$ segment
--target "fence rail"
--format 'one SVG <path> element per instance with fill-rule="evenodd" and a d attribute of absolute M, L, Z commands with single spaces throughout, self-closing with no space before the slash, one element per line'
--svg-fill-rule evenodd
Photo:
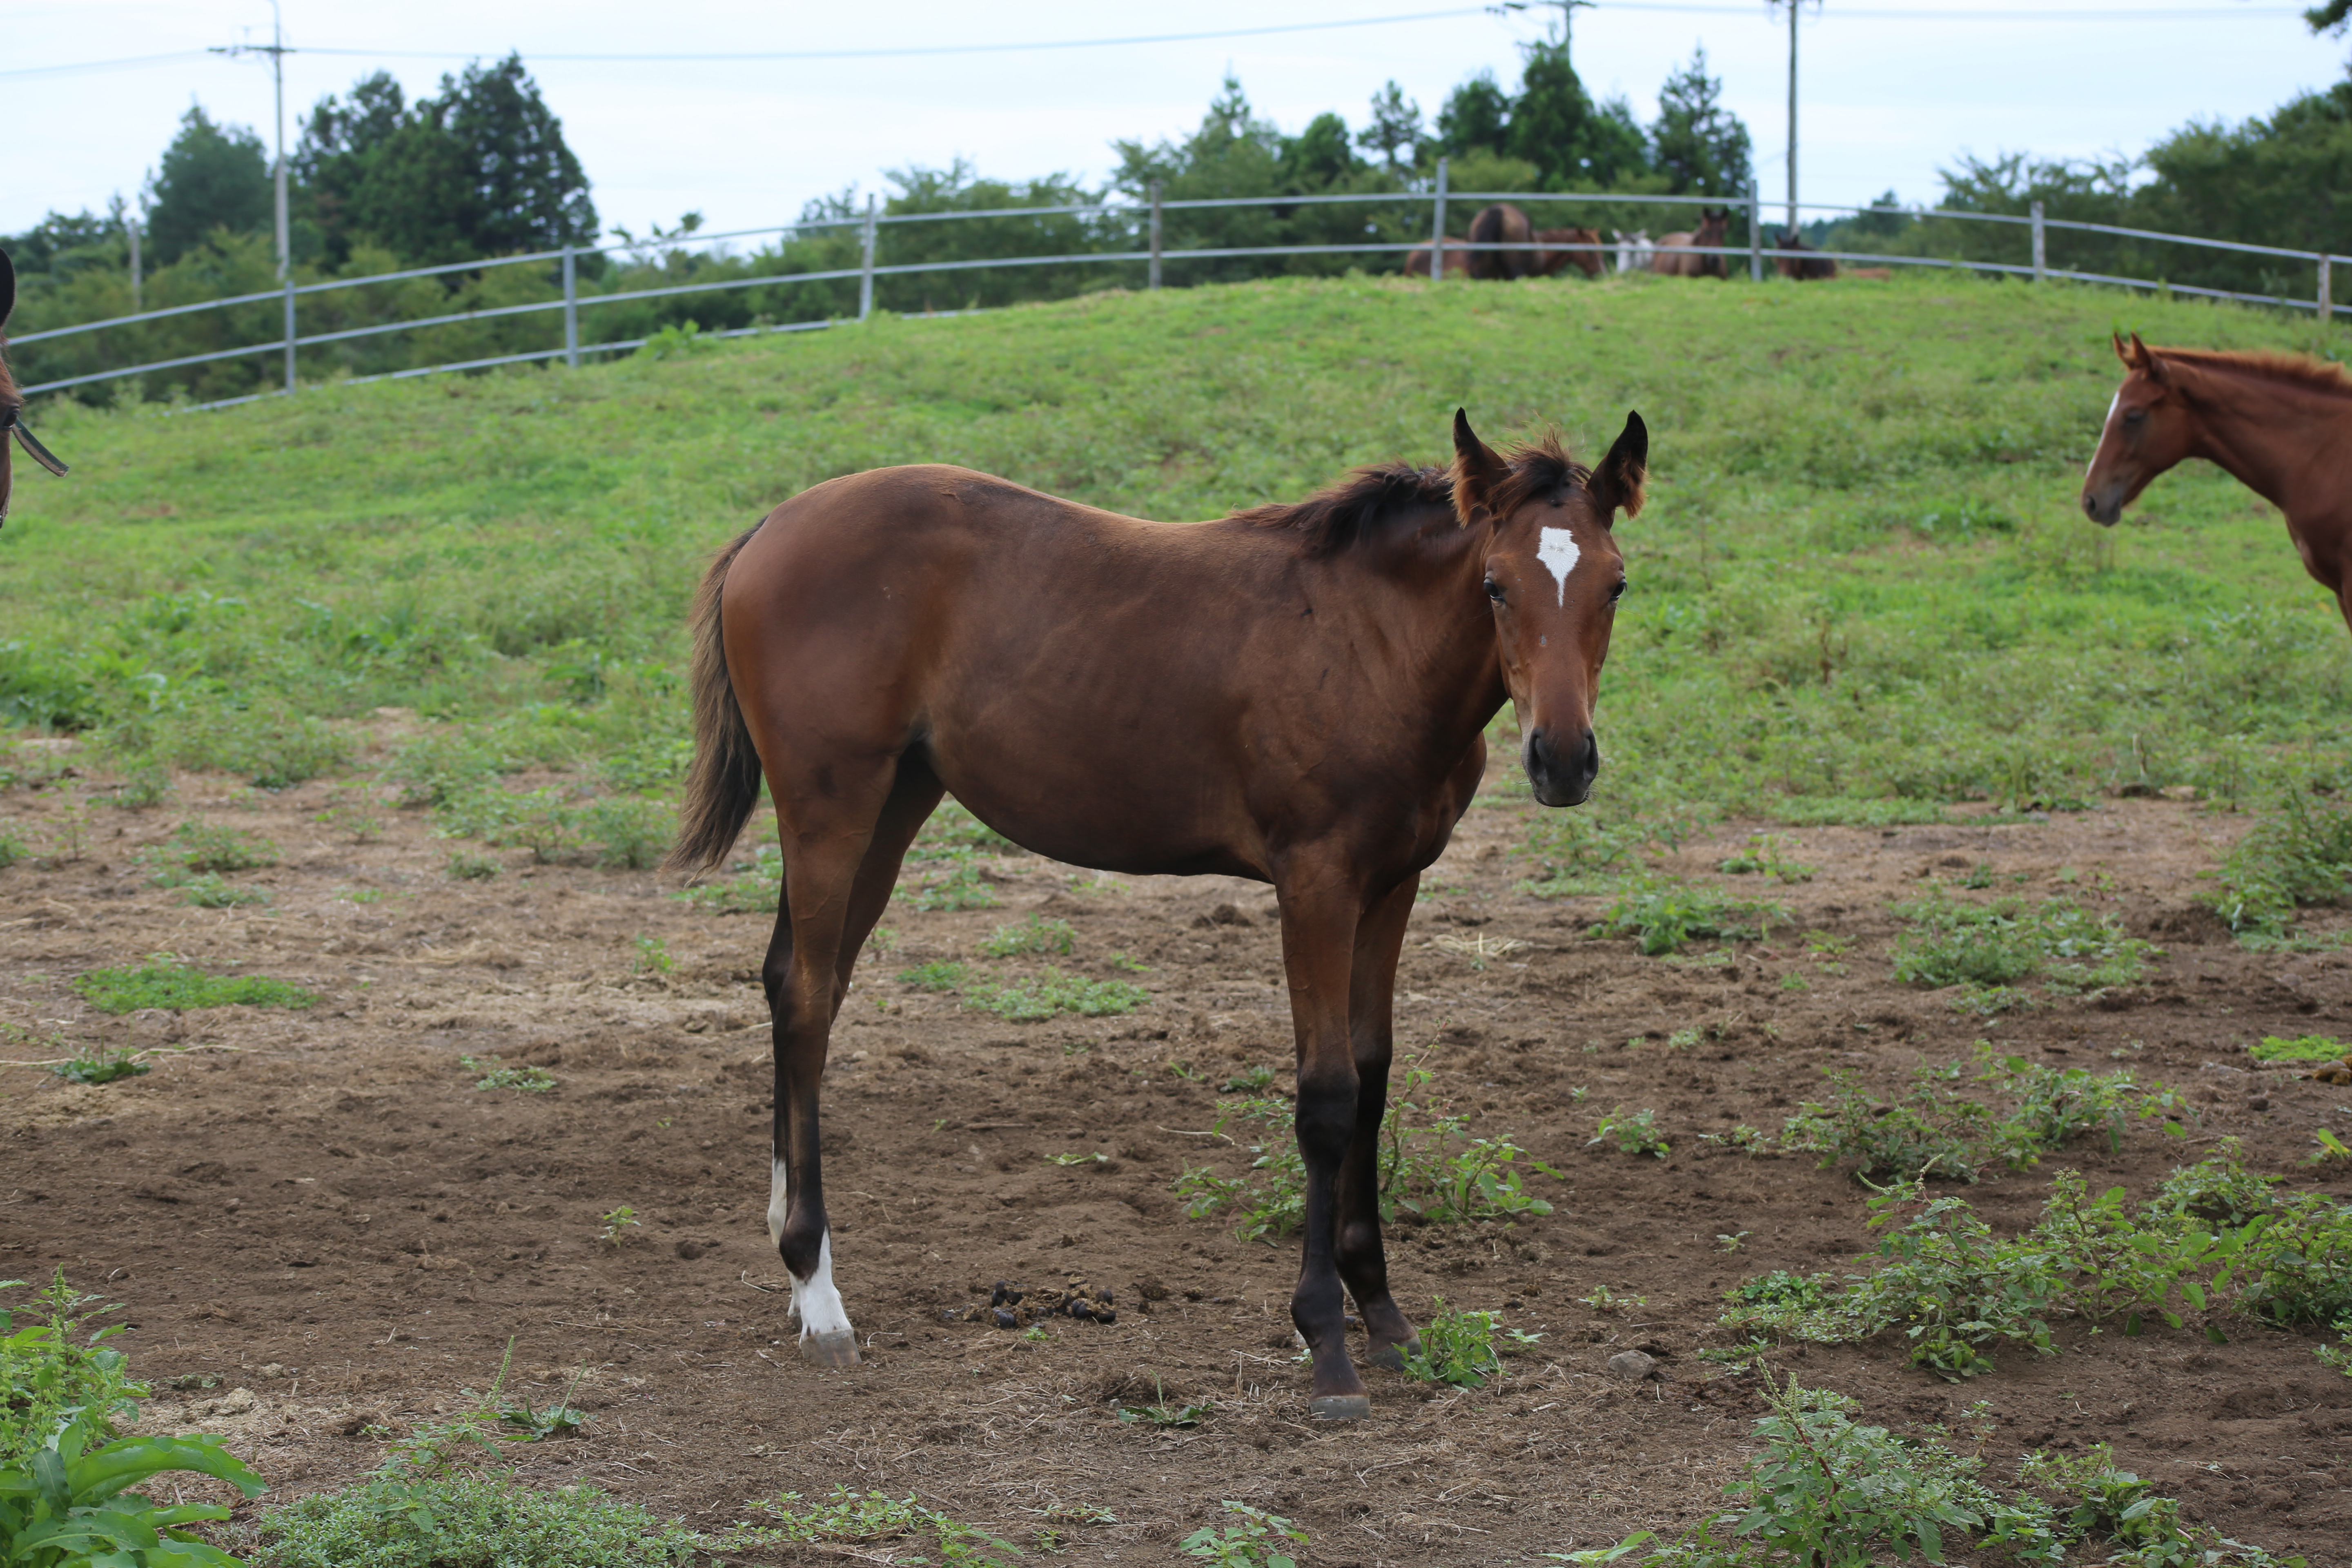
<path fill-rule="evenodd" d="M 350 384 L 557 359 L 577 367 L 585 354 L 634 351 L 647 338 L 583 342 L 580 311 L 614 303 L 856 279 L 860 321 L 871 316 L 876 279 L 988 269 L 1143 263 L 1150 289 L 1160 288 L 1165 263 L 1258 257 L 1390 255 L 1442 247 L 1445 254 L 1571 249 L 1612 254 L 1614 244 L 1561 247 L 1532 242 L 1472 242 L 1444 234 L 1448 204 L 1685 207 L 1727 205 L 1713 197 L 1609 193 L 1450 192 L 1444 160 L 1428 191 L 1163 201 L 1155 184 L 1148 201 L 927 213 L 880 214 L 871 196 L 864 212 L 803 223 L 693 237 L 696 246 L 848 229 L 859 240 L 858 266 L 743 277 L 603 293 L 580 291 L 578 262 L 586 256 L 646 255 L 647 244 L 581 247 L 308 283 L 145 311 L 24 333 L 10 342 L 26 345 L 271 300 L 283 301 L 283 330 L 267 341 L 34 383 L 20 389 L 28 395 L 254 355 L 283 353 L 283 383 L 276 390 L 193 405 L 221 408 L 297 391 L 296 353 L 300 349 L 444 326 L 560 311 L 564 323 L 562 346 L 410 367 L 344 380 Z M 1942 268 L 2153 289 L 2313 312 L 2325 321 L 2352 309 L 2332 300 L 2334 255 L 2047 217 L 2036 202 L 2030 216 L 1801 205 L 1801 212 L 2017 226 L 2031 229 L 2031 264 L 1902 254 L 1791 249 L 1763 242 L 1763 205 L 1752 186 L 1744 202 L 1748 244 L 1687 248 L 1694 254 L 1745 260 L 1750 280 L 1761 280 L 1769 262 L 1790 258 Z M 562 297 L 303 334 L 297 330 L 299 298 L 428 278 L 549 263 L 561 265 Z M 2313 297 L 2249 292 L 2048 266 L 2047 232 L 2054 230 L 2297 261 L 2314 268 Z M 1430 205 L 1430 238 L 1333 244 L 1162 247 L 1164 214 L 1222 209 L 1357 205 L 1394 209 Z M 877 263 L 878 230 L 919 224 L 1076 216 L 1125 228 L 1145 241 L 1145 248 Z M 725 338 L 826 329 L 836 323 L 829 317 L 711 332 Z M 1432 284 L 1445 281 L 1440 266 L 1432 268 Z M 950 317 L 971 311 L 926 311 L 927 316 Z"/>

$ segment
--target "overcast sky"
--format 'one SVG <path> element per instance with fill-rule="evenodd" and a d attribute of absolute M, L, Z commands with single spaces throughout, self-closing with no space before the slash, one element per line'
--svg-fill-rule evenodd
<path fill-rule="evenodd" d="M 1014 178 L 1059 170 L 1098 180 L 1112 163 L 1111 140 L 1179 135 L 1193 126 L 1229 67 L 1258 109 L 1291 132 L 1328 108 L 1360 128 L 1370 95 L 1393 77 L 1432 118 L 1454 85 L 1483 67 L 1515 86 L 1521 42 L 1547 25 L 1541 9 L 1192 42 L 887 58 L 749 60 L 751 54 L 1045 42 L 1349 20 L 1444 9 L 1447 0 L 1197 0 L 1185 7 L 1016 0 L 991 10 L 927 0 L 869 6 L 622 0 L 409 0 L 398 6 L 283 0 L 288 43 L 315 50 L 287 60 L 288 136 L 314 100 L 380 68 L 419 93 L 467 58 L 522 51 L 589 172 L 602 219 L 639 228 L 698 208 L 718 229 L 787 222 L 816 193 L 878 184 L 882 170 L 965 156 L 989 174 Z M 2186 0 L 2071 0 L 2079 9 L 1984 0 L 1964 20 L 1955 0 L 1832 1 L 1803 18 L 1801 43 L 1801 193 L 1807 201 L 1857 204 L 1892 187 L 1907 202 L 1934 196 L 1937 170 L 1959 153 L 2132 154 L 2191 117 L 2239 121 L 2342 75 L 2346 44 L 2310 37 L 2293 5 Z M 44 70 L 269 38 L 268 0 L 0 0 L 0 89 L 17 148 L 0 181 L 0 233 L 136 192 L 190 102 L 270 134 L 271 96 L 268 61 L 195 55 L 98 70 Z M 1788 30 L 1759 0 L 1605 0 L 1576 16 L 1573 61 L 1595 95 L 1625 94 L 1645 121 L 1667 71 L 1702 45 L 1754 136 L 1766 200 L 1782 200 Z M 558 55 L 707 53 L 703 61 L 568 61 Z"/>

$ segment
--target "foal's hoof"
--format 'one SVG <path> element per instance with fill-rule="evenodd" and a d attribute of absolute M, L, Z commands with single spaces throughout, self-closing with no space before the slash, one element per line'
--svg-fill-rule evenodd
<path fill-rule="evenodd" d="M 807 1335 L 800 1341 L 800 1349 L 804 1360 L 817 1366 L 832 1368 L 856 1367 L 859 1363 L 856 1333 L 852 1329 Z"/>
<path fill-rule="evenodd" d="M 1394 1371 L 1404 1371 L 1407 1356 L 1421 1353 L 1423 1346 L 1417 1339 L 1403 1344 L 1389 1344 L 1370 1354 L 1368 1361 L 1372 1365 Z"/>
<path fill-rule="evenodd" d="M 1367 1419 L 1370 1413 L 1370 1403 L 1368 1394 L 1318 1396 L 1310 1399 L 1309 1407 L 1310 1415 L 1317 1420 L 1345 1421 Z"/>

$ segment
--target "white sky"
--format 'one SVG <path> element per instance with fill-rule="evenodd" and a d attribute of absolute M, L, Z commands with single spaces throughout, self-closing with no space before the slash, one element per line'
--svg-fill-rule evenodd
<path fill-rule="evenodd" d="M 299 110 L 380 66 L 417 93 L 468 58 L 521 49 L 590 174 L 602 219 L 639 228 L 699 208 L 717 229 L 786 223 L 814 194 L 876 183 L 883 168 L 965 156 L 1002 178 L 1066 170 L 1095 181 L 1111 166 L 1110 140 L 1181 134 L 1194 125 L 1229 64 L 1260 110 L 1292 132 L 1328 108 L 1360 129 L 1371 94 L 1393 76 L 1433 118 L 1453 85 L 1483 66 L 1515 86 L 1518 40 L 1538 35 L 1543 13 L 1489 15 L 1219 41 L 891 59 L 611 63 L 554 60 L 554 53 L 799 51 L 1112 37 L 1376 16 L 1445 7 L 1448 0 L 1196 0 L 1187 6 L 1019 0 L 989 13 L 937 0 L 899 0 L 886 12 L 727 0 L 408 1 L 397 6 L 283 0 L 289 43 L 370 53 L 290 56 L 286 71 L 289 139 Z M 2190 117 L 2243 119 L 2342 74 L 2346 44 L 2310 37 L 2292 4 L 2218 0 L 2074 0 L 2081 11 L 1986 0 L 1964 21 L 1956 0 L 1829 2 L 1801 30 L 1801 194 L 1809 202 L 1861 203 L 1891 187 L 1908 202 L 1934 196 L 1937 170 L 1963 150 L 2076 156 L 2134 153 Z M 269 135 L 271 96 L 267 61 L 199 57 L 85 73 L 10 73 L 268 38 L 268 0 L 0 0 L 0 95 L 19 149 L 0 182 L 0 233 L 136 191 L 190 101 Z M 1623 92 L 1646 121 L 1665 74 L 1701 43 L 1755 138 L 1766 201 L 1782 199 L 1787 32 L 1759 0 L 1603 0 L 1576 17 L 1574 62 L 1596 96 Z M 2148 13 L 2202 5 L 2174 20 Z"/>

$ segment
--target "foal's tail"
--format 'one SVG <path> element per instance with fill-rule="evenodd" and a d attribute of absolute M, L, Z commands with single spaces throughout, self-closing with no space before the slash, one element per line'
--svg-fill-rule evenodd
<path fill-rule="evenodd" d="M 761 766 L 730 682 L 721 635 L 721 595 L 730 564 L 757 529 L 744 532 L 719 553 L 705 574 L 691 613 L 695 641 L 691 673 L 697 749 L 682 803 L 678 836 L 666 861 L 667 868 L 694 874 L 709 869 L 727 855 L 757 805 L 761 784 Z"/>

